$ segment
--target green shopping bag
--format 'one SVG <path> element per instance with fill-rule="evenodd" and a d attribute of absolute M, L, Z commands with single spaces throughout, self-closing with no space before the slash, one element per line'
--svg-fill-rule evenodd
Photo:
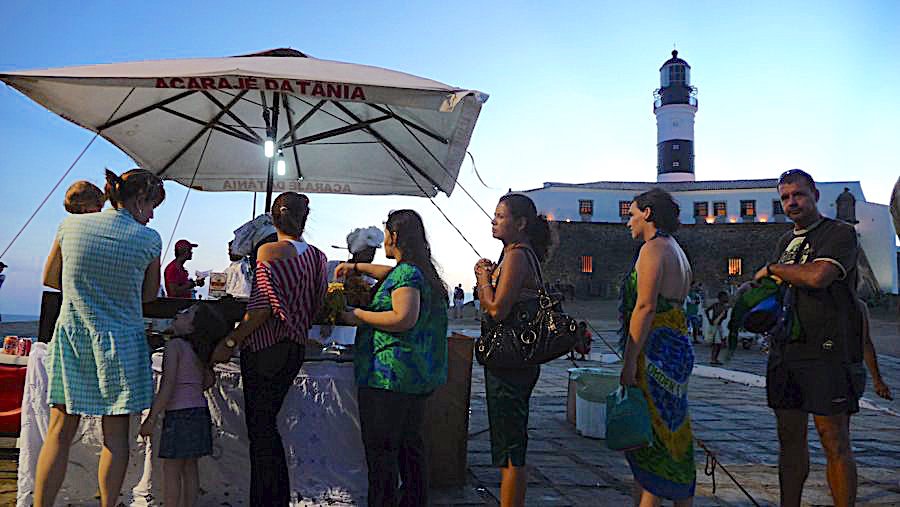
<path fill-rule="evenodd" d="M 653 438 L 648 404 L 642 392 L 638 387 L 630 386 L 620 386 L 617 390 L 609 394 L 606 399 L 606 443 L 608 448 L 615 451 L 628 451 L 643 448 L 652 444 Z"/>

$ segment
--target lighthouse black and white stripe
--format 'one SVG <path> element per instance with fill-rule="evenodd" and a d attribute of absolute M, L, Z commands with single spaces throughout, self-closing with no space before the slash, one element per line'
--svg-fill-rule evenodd
<path fill-rule="evenodd" d="M 696 89 L 690 83 L 690 67 L 687 62 L 679 58 L 677 50 L 673 50 L 671 59 L 665 62 L 660 69 L 660 88 L 654 92 L 654 111 L 657 121 L 657 148 L 658 152 L 657 163 L 658 182 L 672 182 L 695 181 L 694 166 L 694 120 L 697 110 Z"/>

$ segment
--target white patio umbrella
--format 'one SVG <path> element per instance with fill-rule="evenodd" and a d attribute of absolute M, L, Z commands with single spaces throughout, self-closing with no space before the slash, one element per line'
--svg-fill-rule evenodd
<path fill-rule="evenodd" d="M 245 56 L 132 62 L 0 73 L 0 80 L 63 117 L 106 138 L 142 166 L 164 178 L 204 191 L 267 191 L 267 209 L 272 190 L 348 194 L 395 194 L 433 197 L 439 191 L 451 194 L 486 94 L 387 69 L 313 58 L 293 49 L 278 49 Z"/>

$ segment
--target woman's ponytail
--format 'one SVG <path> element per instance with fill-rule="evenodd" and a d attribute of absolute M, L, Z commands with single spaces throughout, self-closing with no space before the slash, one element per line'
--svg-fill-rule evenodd
<path fill-rule="evenodd" d="M 114 208 L 119 208 L 123 201 L 121 194 L 121 190 L 124 185 L 124 182 L 121 177 L 108 169 L 105 169 L 105 176 L 106 182 L 105 189 L 105 193 Z"/>

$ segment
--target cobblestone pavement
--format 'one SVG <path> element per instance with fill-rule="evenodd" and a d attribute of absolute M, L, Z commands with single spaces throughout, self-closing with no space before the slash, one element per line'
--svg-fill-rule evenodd
<path fill-rule="evenodd" d="M 580 437 L 565 417 L 569 361 L 557 360 L 544 366 L 532 399 L 528 451 L 529 483 L 526 504 L 536 506 L 630 506 L 631 474 L 622 454 L 606 449 L 604 441 Z M 695 436 L 717 455 L 718 459 L 760 505 L 777 505 L 779 492 L 777 472 L 778 446 L 773 413 L 766 405 L 764 388 L 694 375 L 690 385 L 690 402 Z M 864 409 L 852 418 L 851 430 L 859 477 L 858 506 L 900 505 L 900 417 L 876 409 Z M 469 447 L 469 482 L 466 488 L 436 491 L 435 503 L 445 505 L 497 505 L 499 496 L 499 472 L 490 465 L 489 440 L 482 369 L 476 364 L 473 370 Z M 749 506 L 754 505 L 719 467 L 712 477 L 704 473 L 708 457 L 695 445 L 697 469 L 697 506 Z M 805 487 L 803 501 L 807 506 L 832 505 L 825 477 L 825 458 L 815 429 L 810 418 L 809 435 L 811 471 Z M 756 346 L 749 350 L 739 349 L 724 369 L 765 376 L 766 356 Z M 879 358 L 883 376 L 896 395 L 900 393 L 900 359 L 883 354 Z M 601 354 L 611 352 L 595 337 L 592 361 L 578 361 L 579 366 L 600 365 Z M 898 401 L 888 402 L 874 396 L 870 383 L 865 397 L 878 406 L 900 412 Z M 697 364 L 708 364 L 710 353 L 708 345 L 696 345 Z M 591 320 L 593 326 L 602 331 L 614 328 L 615 322 L 608 320 Z M 601 332 L 608 342 L 615 339 L 611 332 Z M 893 330 L 897 327 L 890 322 L 879 329 Z M 898 340 L 900 335 L 879 338 Z"/>
<path fill-rule="evenodd" d="M 622 454 L 607 450 L 603 441 L 581 437 L 565 419 L 568 361 L 557 360 L 543 367 L 541 377 L 533 395 L 529 431 L 530 437 L 528 454 L 529 484 L 526 504 L 535 506 L 630 505 L 631 474 Z M 764 389 L 726 381 L 695 376 L 691 380 L 691 411 L 695 436 L 706 444 L 760 505 L 778 505 L 777 457 L 778 447 L 772 412 L 766 407 Z M 872 410 L 864 410 L 851 421 L 860 480 L 858 505 L 900 505 L 900 418 Z M 464 490 L 438 491 L 434 503 L 457 505 L 495 505 L 499 496 L 499 472 L 490 465 L 489 441 L 482 371 L 476 366 L 473 372 L 469 449 L 470 484 Z M 698 487 L 695 505 L 743 506 L 752 504 L 719 468 L 715 474 L 716 489 L 713 494 L 713 477 L 705 475 L 706 455 L 698 446 L 696 453 Z M 824 469 L 825 459 L 814 428 L 810 425 L 811 472 L 804 493 L 804 505 L 831 505 Z"/>

